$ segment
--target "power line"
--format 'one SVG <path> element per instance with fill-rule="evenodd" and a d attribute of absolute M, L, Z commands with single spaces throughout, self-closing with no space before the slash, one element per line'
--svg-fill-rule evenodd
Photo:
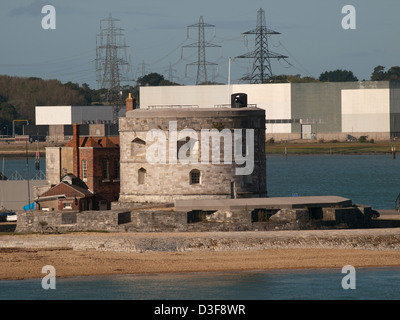
<path fill-rule="evenodd" d="M 97 46 L 96 49 L 96 60 L 97 80 L 99 89 L 106 89 L 106 101 L 114 106 L 114 122 L 117 122 L 119 111 L 122 105 L 121 86 L 121 81 L 128 81 L 126 74 L 130 68 L 126 56 L 126 39 L 125 32 L 121 27 L 117 26 L 120 20 L 112 17 L 110 12 L 108 19 L 102 19 L 100 22 L 100 33 L 96 39 Z"/>
<path fill-rule="evenodd" d="M 198 58 L 197 62 L 193 62 L 186 65 L 188 66 L 197 65 L 197 75 L 196 84 L 199 84 L 203 82 L 208 82 L 207 70 L 206 65 L 217 65 L 216 63 L 208 62 L 206 59 L 206 54 L 205 47 L 221 47 L 205 40 L 205 27 L 211 27 L 215 28 L 215 26 L 204 22 L 202 15 L 197 24 L 193 24 L 188 26 L 188 39 L 189 37 L 189 28 L 194 27 L 198 27 L 198 42 L 194 43 L 181 47 L 183 48 L 197 48 Z"/>
<path fill-rule="evenodd" d="M 260 8 L 257 13 L 257 24 L 255 29 L 243 33 L 243 35 L 254 34 L 255 36 L 255 50 L 251 52 L 235 57 L 236 58 L 254 58 L 253 66 L 251 74 L 241 79 L 246 80 L 250 80 L 250 83 L 262 83 L 269 79 L 273 75 L 271 65 L 270 59 L 284 59 L 289 57 L 279 54 L 275 53 L 269 50 L 268 43 L 268 36 L 270 35 L 281 34 L 273 30 L 267 29 L 265 19 L 265 14 L 264 9 Z"/>

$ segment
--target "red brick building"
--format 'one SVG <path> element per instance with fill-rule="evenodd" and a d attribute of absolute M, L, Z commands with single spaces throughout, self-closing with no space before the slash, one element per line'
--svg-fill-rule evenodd
<path fill-rule="evenodd" d="M 42 194 L 37 200 L 40 210 L 53 211 L 72 210 L 76 210 L 80 211 L 85 210 L 90 210 L 93 205 L 94 194 L 81 184 L 75 176 L 71 175 L 68 175 L 64 177 L 63 181 Z"/>
<path fill-rule="evenodd" d="M 51 196 L 54 202 L 55 196 L 60 196 L 58 202 L 57 209 L 62 210 L 74 209 L 77 210 L 107 210 L 111 208 L 111 203 L 118 200 L 120 188 L 120 158 L 119 137 L 80 137 L 79 132 L 79 125 L 74 124 L 73 129 L 73 139 L 58 151 L 53 153 L 53 159 L 57 154 L 55 162 L 59 163 L 59 170 L 57 174 L 56 182 L 51 189 L 40 195 L 36 201 L 39 207 L 43 210 L 44 206 L 49 204 L 45 197 Z M 74 199 L 72 205 L 64 205 L 66 200 L 63 196 L 68 189 L 67 194 Z"/>

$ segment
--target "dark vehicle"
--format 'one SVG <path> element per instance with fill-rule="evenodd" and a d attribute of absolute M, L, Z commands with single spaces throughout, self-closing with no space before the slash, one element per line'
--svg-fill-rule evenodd
<path fill-rule="evenodd" d="M 353 142 L 357 141 L 357 137 L 356 139 L 355 137 L 350 135 L 346 135 L 346 140 L 344 141 L 349 142 Z"/>

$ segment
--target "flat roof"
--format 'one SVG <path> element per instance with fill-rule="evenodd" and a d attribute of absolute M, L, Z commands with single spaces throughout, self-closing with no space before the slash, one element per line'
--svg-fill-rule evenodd
<path fill-rule="evenodd" d="M 126 112 L 126 117 L 142 118 L 155 117 L 174 118 L 197 117 L 215 117 L 222 116 L 226 117 L 239 116 L 245 116 L 250 113 L 266 117 L 265 116 L 265 111 L 266 110 L 254 107 L 238 108 L 171 108 L 165 107 L 167 108 L 140 109 L 136 109 Z"/>
<path fill-rule="evenodd" d="M 247 208 L 251 210 L 258 209 L 275 209 L 294 208 L 317 207 L 329 207 L 336 206 L 347 207 L 352 205 L 352 200 L 338 196 L 304 196 L 302 197 L 285 197 L 263 198 L 251 198 L 229 199 L 197 199 L 175 200 L 175 211 L 182 211 L 201 210 L 205 211 L 220 210 L 230 210 Z"/>

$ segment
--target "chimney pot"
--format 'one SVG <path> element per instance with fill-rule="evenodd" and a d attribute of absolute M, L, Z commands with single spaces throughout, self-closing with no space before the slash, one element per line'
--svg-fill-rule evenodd
<path fill-rule="evenodd" d="M 130 111 L 136 108 L 135 104 L 135 100 L 133 98 L 131 93 L 129 93 L 129 95 L 127 99 L 126 100 L 126 111 Z"/>

